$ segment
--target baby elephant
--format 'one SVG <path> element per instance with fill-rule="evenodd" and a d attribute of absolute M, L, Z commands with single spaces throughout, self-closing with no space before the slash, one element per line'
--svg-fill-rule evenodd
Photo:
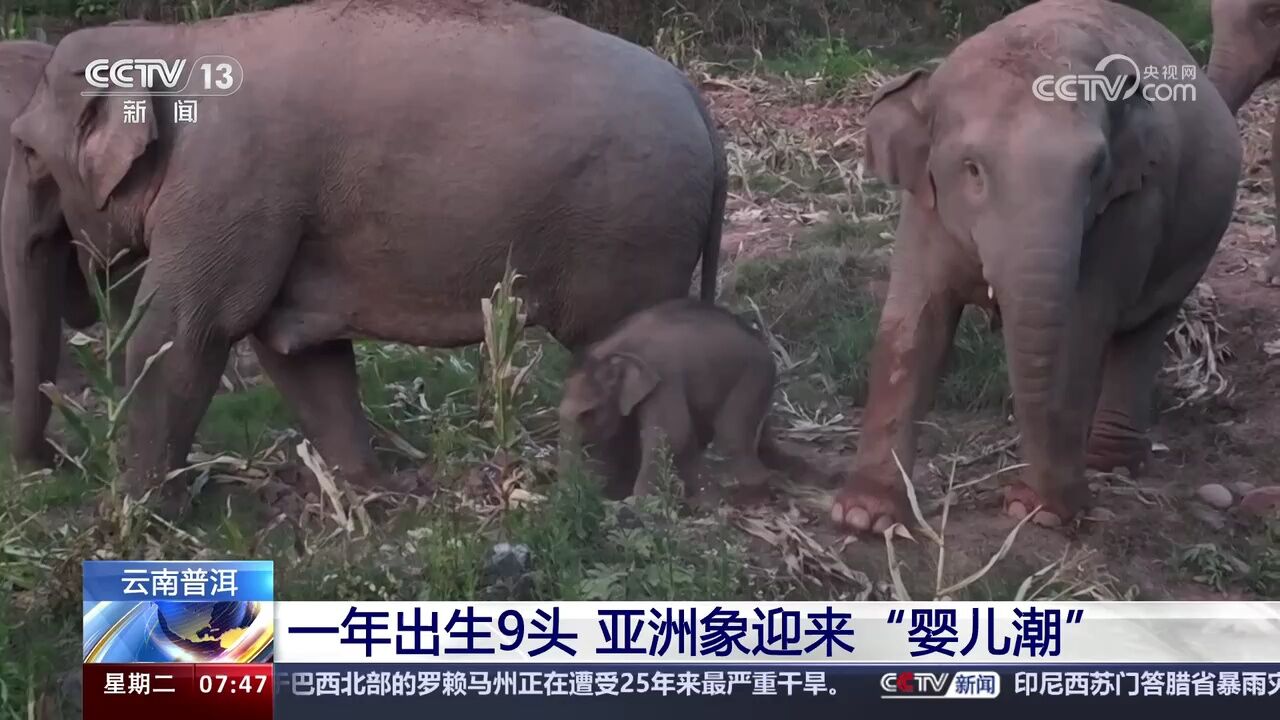
<path fill-rule="evenodd" d="M 566 382 L 559 415 L 569 451 L 575 451 L 585 444 L 589 458 L 606 478 L 609 497 L 651 493 L 657 476 L 659 455 L 665 439 L 676 469 L 691 495 L 700 489 L 698 468 L 703 450 L 711 443 L 731 462 L 730 469 L 743 485 L 760 489 L 771 475 L 761 458 L 761 450 L 773 451 L 764 425 L 777 375 L 771 352 L 755 331 L 726 310 L 696 299 L 680 299 L 659 304 L 630 316 L 609 337 L 589 348 L 577 361 Z"/>

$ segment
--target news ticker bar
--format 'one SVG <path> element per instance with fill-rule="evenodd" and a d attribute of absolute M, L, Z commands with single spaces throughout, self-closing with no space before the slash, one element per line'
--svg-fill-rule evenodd
<path fill-rule="evenodd" d="M 989 718 L 993 709 L 1023 712 L 1052 707 L 1088 712 L 1133 707 L 1154 710 L 1190 703 L 1225 711 L 1273 709 L 1280 705 L 1280 665 L 1065 665 L 1052 668 L 944 666 L 704 665 L 634 665 L 600 666 L 460 665 L 456 666 L 295 664 L 274 665 L 94 664 L 84 665 L 85 720 L 243 718 L 251 720 L 346 720 L 356 714 L 377 714 L 380 720 L 466 713 L 475 716 L 597 720 L 602 708 L 639 714 L 662 712 L 664 720 L 704 720 L 708 711 L 746 717 L 864 708 L 881 702 L 893 707 L 921 700 L 946 702 L 947 712 Z"/>

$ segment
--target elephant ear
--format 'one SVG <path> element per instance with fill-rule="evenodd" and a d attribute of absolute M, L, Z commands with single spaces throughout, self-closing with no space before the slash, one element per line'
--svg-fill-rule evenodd
<path fill-rule="evenodd" d="M 111 195 L 125 178 L 134 164 L 158 137 L 157 121 L 154 115 L 155 107 L 148 97 L 97 96 L 91 99 L 82 115 L 79 128 L 78 169 L 82 179 L 89 187 L 96 210 L 104 208 Z M 142 103 L 126 108 L 125 102 Z M 126 123 L 126 119 L 138 121 Z"/>
<path fill-rule="evenodd" d="M 872 173 L 889 184 L 905 189 L 931 207 L 935 205 L 935 191 L 927 168 L 931 145 L 928 120 L 923 109 L 923 100 L 929 77 L 928 71 L 919 68 L 889 81 L 874 94 L 865 119 L 866 133 L 865 157 Z"/>
<path fill-rule="evenodd" d="M 1158 161 L 1156 122 L 1155 110 L 1143 95 L 1140 78 L 1128 73 L 1123 87 L 1127 90 L 1118 99 L 1108 103 L 1108 116 L 1110 124 L 1110 151 L 1112 160 L 1111 175 L 1102 207 L 1123 196 L 1138 191 L 1142 186 L 1145 178 Z M 1128 97 L 1123 97 L 1131 87 L 1135 91 Z"/>
<path fill-rule="evenodd" d="M 608 362 L 617 374 L 618 381 L 617 392 L 618 410 L 623 417 L 630 416 L 638 405 L 655 390 L 659 382 L 659 376 L 640 357 L 627 353 L 616 353 L 609 358 Z"/>

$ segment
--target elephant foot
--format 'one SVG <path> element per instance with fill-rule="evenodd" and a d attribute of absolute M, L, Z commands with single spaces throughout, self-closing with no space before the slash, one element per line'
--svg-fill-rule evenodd
<path fill-rule="evenodd" d="M 908 516 L 908 503 L 905 491 L 898 485 L 891 486 L 856 476 L 847 481 L 837 494 L 831 509 L 831 520 L 838 525 L 855 531 L 880 533 Z"/>
<path fill-rule="evenodd" d="M 1031 522 L 1044 527 L 1061 527 L 1075 517 L 1081 509 L 1065 502 L 1054 502 L 1043 497 L 1034 489 L 1022 482 L 1017 482 L 1005 488 L 1004 507 L 1005 513 L 1020 521 L 1030 513 L 1034 512 Z"/>
<path fill-rule="evenodd" d="M 1260 269 L 1258 275 L 1258 281 L 1262 284 L 1272 286 L 1280 286 L 1280 246 L 1278 246 L 1269 256 Z"/>
<path fill-rule="evenodd" d="M 1086 468 L 1102 472 L 1113 472 L 1119 469 L 1124 469 L 1134 478 L 1140 477 L 1147 467 L 1152 457 L 1150 440 L 1144 434 L 1134 433 L 1108 434 L 1096 433 L 1090 440 L 1086 460 Z"/>
<path fill-rule="evenodd" d="M 98 504 L 98 513 L 105 518 L 114 517 L 127 507 L 145 506 L 158 515 L 170 521 L 180 521 L 189 513 L 193 501 L 188 480 L 182 476 L 158 483 L 132 470 L 125 470 L 116 480 L 116 493 L 103 493 Z"/>
<path fill-rule="evenodd" d="M 35 443 L 21 443 L 15 442 L 12 448 L 12 456 L 19 469 L 26 470 L 37 470 L 50 468 L 54 466 L 57 457 L 57 453 L 52 444 L 42 437 Z"/>

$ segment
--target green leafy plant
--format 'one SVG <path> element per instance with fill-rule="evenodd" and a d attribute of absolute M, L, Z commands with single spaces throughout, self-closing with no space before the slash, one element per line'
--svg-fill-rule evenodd
<path fill-rule="evenodd" d="M 115 10 L 114 4 L 103 0 L 77 0 L 73 14 L 76 19 L 82 20 L 114 14 Z"/>
<path fill-rule="evenodd" d="M 517 413 L 521 393 L 529 374 L 536 365 L 537 357 L 527 358 L 526 345 L 523 338 L 527 317 L 523 300 L 515 295 L 515 284 L 522 277 L 511 267 L 509 257 L 502 280 L 496 285 L 490 298 L 482 299 L 482 312 L 485 326 L 483 346 L 487 363 L 487 384 L 485 392 L 491 405 L 491 413 L 486 425 L 492 427 L 495 445 L 498 450 L 509 452 L 514 448 L 524 430 Z"/>
<path fill-rule="evenodd" d="M 126 424 L 126 411 L 143 379 L 172 345 L 172 341 L 164 343 L 154 355 L 146 359 L 136 378 L 121 393 L 119 378 L 114 377 L 115 359 L 124 355 L 129 338 L 133 335 L 152 301 L 155 292 L 138 299 L 127 318 L 114 317 L 110 296 L 144 270 L 147 261 L 140 262 L 117 279 L 112 277 L 124 253 L 108 260 L 90 242 L 76 243 L 91 256 L 90 271 L 86 276 L 103 328 L 100 339 L 79 332 L 71 341 L 73 352 L 89 380 L 91 395 L 101 408 L 96 410 L 64 393 L 53 383 L 45 383 L 39 388 L 52 402 L 79 447 L 56 447 L 60 454 L 86 479 L 104 484 L 108 489 L 107 506 L 112 510 L 121 536 L 126 536 L 131 513 L 130 499 L 123 496 L 120 485 L 123 462 L 119 438 Z"/>
<path fill-rule="evenodd" d="M 677 67 L 688 70 L 699 55 L 698 43 L 704 32 L 697 28 L 698 17 L 678 4 L 662 12 L 662 21 L 655 34 L 652 45 L 654 51 Z"/>
<path fill-rule="evenodd" d="M 236 7 L 232 4 L 231 0 L 221 0 L 215 4 L 214 0 L 192 0 L 181 7 L 183 21 L 190 23 L 208 19 L 221 17 L 235 11 Z"/>

